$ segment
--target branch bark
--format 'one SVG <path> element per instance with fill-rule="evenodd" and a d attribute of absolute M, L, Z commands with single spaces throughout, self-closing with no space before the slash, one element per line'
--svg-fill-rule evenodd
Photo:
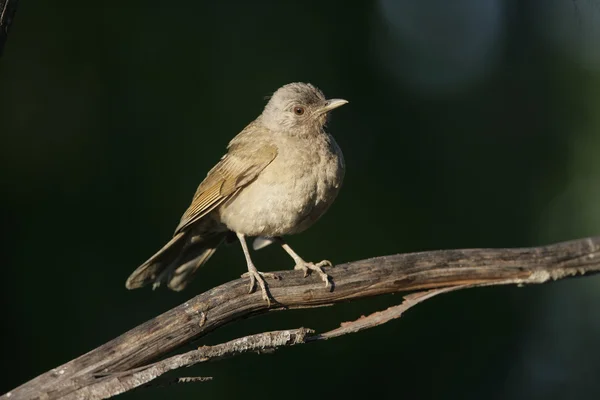
<path fill-rule="evenodd" d="M 333 287 L 326 290 L 318 277 L 303 278 L 299 271 L 285 271 L 277 273 L 282 279 L 269 282 L 270 291 L 275 301 L 269 309 L 259 293 L 247 294 L 247 280 L 241 279 L 229 282 L 203 293 L 99 347 L 61 366 L 43 374 L 4 395 L 0 399 L 100 399 L 107 398 L 147 383 L 172 369 L 231 356 L 250 351 L 262 351 L 319 340 L 324 340 L 376 326 L 398 317 L 409 308 L 437 294 L 469 287 L 514 284 L 518 285 L 538 284 L 574 276 L 600 272 L 600 236 L 540 247 L 511 249 L 476 249 L 432 251 L 379 257 L 342 264 L 327 270 L 333 280 Z M 402 304 L 349 323 L 344 323 L 340 328 L 321 334 L 314 334 L 305 328 L 252 335 L 215 346 L 205 347 L 160 361 L 154 362 L 175 349 L 223 325 L 245 317 L 269 311 L 308 307 L 317 307 L 377 295 L 407 291 L 423 291 L 408 296 Z"/>
<path fill-rule="evenodd" d="M 2 56 L 3 51 L 5 43 L 7 38 L 8 32 L 15 14 L 17 6 L 18 0 L 0 0 L 0 56 Z"/>

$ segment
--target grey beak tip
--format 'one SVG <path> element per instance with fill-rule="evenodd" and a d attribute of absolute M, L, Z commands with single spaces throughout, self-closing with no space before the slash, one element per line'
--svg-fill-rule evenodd
<path fill-rule="evenodd" d="M 332 110 L 342 106 L 350 102 L 344 99 L 330 99 L 326 101 L 326 105 L 323 110 L 324 112 L 328 112 Z"/>

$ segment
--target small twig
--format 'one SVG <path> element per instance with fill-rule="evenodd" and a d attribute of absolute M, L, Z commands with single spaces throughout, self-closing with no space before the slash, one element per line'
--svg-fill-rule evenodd
<path fill-rule="evenodd" d="M 162 380 L 160 378 L 147 384 L 143 385 L 143 388 L 165 387 L 178 384 L 192 383 L 201 382 L 205 382 L 212 381 L 214 377 L 203 377 L 200 376 L 196 377 L 180 377 L 172 379 L 167 380 L 167 379 Z"/>
<path fill-rule="evenodd" d="M 16 12 L 18 0 L 0 0 L 0 56 L 2 56 L 3 50 L 12 21 Z"/>
<path fill-rule="evenodd" d="M 386 310 L 373 313 L 367 316 L 363 316 L 355 321 L 345 322 L 341 323 L 339 328 L 326 332 L 322 334 L 309 337 L 307 341 L 318 340 L 325 340 L 341 336 L 350 333 L 354 333 L 381 325 L 395 319 L 400 318 L 403 313 L 414 306 L 439 294 L 445 293 L 469 287 L 468 285 L 457 286 L 440 289 L 434 289 L 427 291 L 413 293 L 404 297 L 404 301 L 398 305 L 390 307 Z"/>
<path fill-rule="evenodd" d="M 83 388 L 64 398 L 71 399 L 88 398 L 100 388 L 111 387 L 116 389 L 109 392 L 104 392 L 104 396 L 111 397 L 148 383 L 166 373 L 179 368 L 188 367 L 204 362 L 219 360 L 250 352 L 262 352 L 306 342 L 306 336 L 314 331 L 304 328 L 297 329 L 269 332 L 247 336 L 221 344 L 210 346 L 203 346 L 195 350 L 173 356 L 146 366 L 126 371 L 105 374 L 94 384 Z M 191 378 L 179 378 L 189 383 Z M 201 378 L 197 381 L 203 381 L 212 379 Z"/>
<path fill-rule="evenodd" d="M 186 383 L 203 382 L 210 381 L 214 378 L 210 377 L 180 377 L 175 380 L 174 383 Z"/>

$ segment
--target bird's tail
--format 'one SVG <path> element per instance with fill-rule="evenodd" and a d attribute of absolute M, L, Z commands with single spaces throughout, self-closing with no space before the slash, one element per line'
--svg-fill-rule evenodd
<path fill-rule="evenodd" d="M 226 233 L 215 233 L 207 237 L 193 236 L 187 232 L 179 232 L 165 246 L 133 272 L 126 281 L 126 288 L 133 289 L 142 287 L 152 283 L 154 289 L 164 283 L 172 290 L 179 291 L 185 288 L 192 279 L 194 274 L 198 268 L 208 261 L 225 238 Z"/>

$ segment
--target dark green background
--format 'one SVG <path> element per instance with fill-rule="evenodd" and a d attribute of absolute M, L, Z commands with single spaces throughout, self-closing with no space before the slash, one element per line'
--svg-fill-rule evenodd
<path fill-rule="evenodd" d="M 168 240 L 197 185 L 222 154 L 228 141 L 263 109 L 264 98 L 286 82 L 311 81 L 329 96 L 347 98 L 350 104 L 335 112 L 329 127 L 347 157 L 346 181 L 336 204 L 316 226 L 289 242 L 305 259 L 343 262 L 380 255 L 442 248 L 530 246 L 600 234 L 600 7 L 596 1 L 557 0 L 539 1 L 464 0 L 460 1 L 250 2 L 148 1 L 102 2 L 22 0 L 0 64 L 0 132 L 2 288 L 1 393 L 77 356 L 205 290 L 239 276 L 246 268 L 239 245 L 220 250 L 185 292 L 140 290 L 128 292 L 123 285 L 130 272 Z M 428 399 L 600 399 L 600 278 L 593 277 L 534 287 L 487 288 L 442 295 L 410 311 L 403 318 L 367 332 L 260 356 L 250 355 L 177 372 L 185 376 L 214 376 L 213 382 L 135 391 L 122 398 L 307 398 L 368 397 Z M 321 331 L 402 301 L 397 294 L 328 308 L 277 313 L 226 326 L 196 344 L 214 344 L 251 333 L 304 326 Z M 264 271 L 292 268 L 292 260 L 274 246 L 253 254 L 257 265 Z"/>

